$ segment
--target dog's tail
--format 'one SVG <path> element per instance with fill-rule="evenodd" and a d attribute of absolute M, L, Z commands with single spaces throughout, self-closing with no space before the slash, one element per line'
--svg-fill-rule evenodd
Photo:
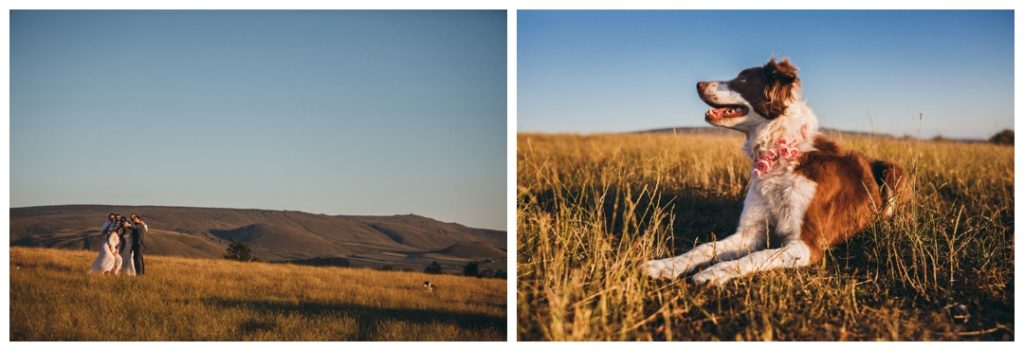
<path fill-rule="evenodd" d="M 875 181 L 879 188 L 882 202 L 881 211 L 882 215 L 887 218 L 892 216 L 899 207 L 906 203 L 910 196 L 909 183 L 909 178 L 902 167 L 889 161 L 879 160 L 871 162 L 871 168 Z"/>

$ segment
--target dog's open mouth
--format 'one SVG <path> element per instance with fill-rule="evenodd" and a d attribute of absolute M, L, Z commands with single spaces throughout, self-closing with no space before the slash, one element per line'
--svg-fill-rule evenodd
<path fill-rule="evenodd" d="M 715 121 L 727 118 L 732 118 L 744 116 L 748 114 L 748 107 L 741 105 L 726 105 L 719 107 L 713 107 L 706 112 L 705 116 L 708 121 Z"/>

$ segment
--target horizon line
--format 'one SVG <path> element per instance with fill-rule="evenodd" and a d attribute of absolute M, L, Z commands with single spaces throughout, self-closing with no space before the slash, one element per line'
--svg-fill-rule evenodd
<path fill-rule="evenodd" d="M 678 129 L 697 129 L 718 130 L 721 128 L 709 125 L 679 125 L 668 127 L 659 127 L 640 129 L 618 130 L 601 130 L 591 131 L 569 130 L 517 130 L 516 134 L 570 135 L 591 135 L 614 134 L 627 134 L 657 132 Z M 917 136 L 907 133 L 899 135 L 887 132 L 841 129 L 826 127 L 820 127 L 819 132 L 834 132 L 856 134 L 869 134 L 885 136 L 896 138 L 910 137 L 919 140 L 926 141 L 938 137 L 949 140 L 968 141 L 987 141 L 988 137 L 958 137 L 948 136 L 938 133 L 932 137 Z M 993 132 L 994 135 L 1004 130 L 1014 131 L 1014 128 L 1004 128 Z M 729 129 L 723 129 L 722 132 L 727 133 Z"/>

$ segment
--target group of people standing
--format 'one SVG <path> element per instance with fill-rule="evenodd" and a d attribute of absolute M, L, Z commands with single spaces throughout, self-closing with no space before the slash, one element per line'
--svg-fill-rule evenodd
<path fill-rule="evenodd" d="M 110 213 L 107 220 L 102 227 L 101 234 L 104 239 L 97 258 L 92 265 L 92 272 L 117 275 L 123 273 L 130 275 L 144 275 L 144 266 L 142 249 L 145 245 L 143 240 L 148 227 L 141 217 L 133 213 L 129 218 L 123 217 L 118 213 Z"/>

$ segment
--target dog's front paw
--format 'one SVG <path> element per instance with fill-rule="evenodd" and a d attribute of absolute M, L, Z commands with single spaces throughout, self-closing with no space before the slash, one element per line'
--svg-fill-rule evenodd
<path fill-rule="evenodd" d="M 641 265 L 641 271 L 652 278 L 657 279 L 673 279 L 679 276 L 681 273 L 675 270 L 672 263 L 668 260 L 652 260 L 646 262 Z"/>
<path fill-rule="evenodd" d="M 738 275 L 726 269 L 711 267 L 696 274 L 691 278 L 697 285 L 721 285 L 736 277 Z"/>

